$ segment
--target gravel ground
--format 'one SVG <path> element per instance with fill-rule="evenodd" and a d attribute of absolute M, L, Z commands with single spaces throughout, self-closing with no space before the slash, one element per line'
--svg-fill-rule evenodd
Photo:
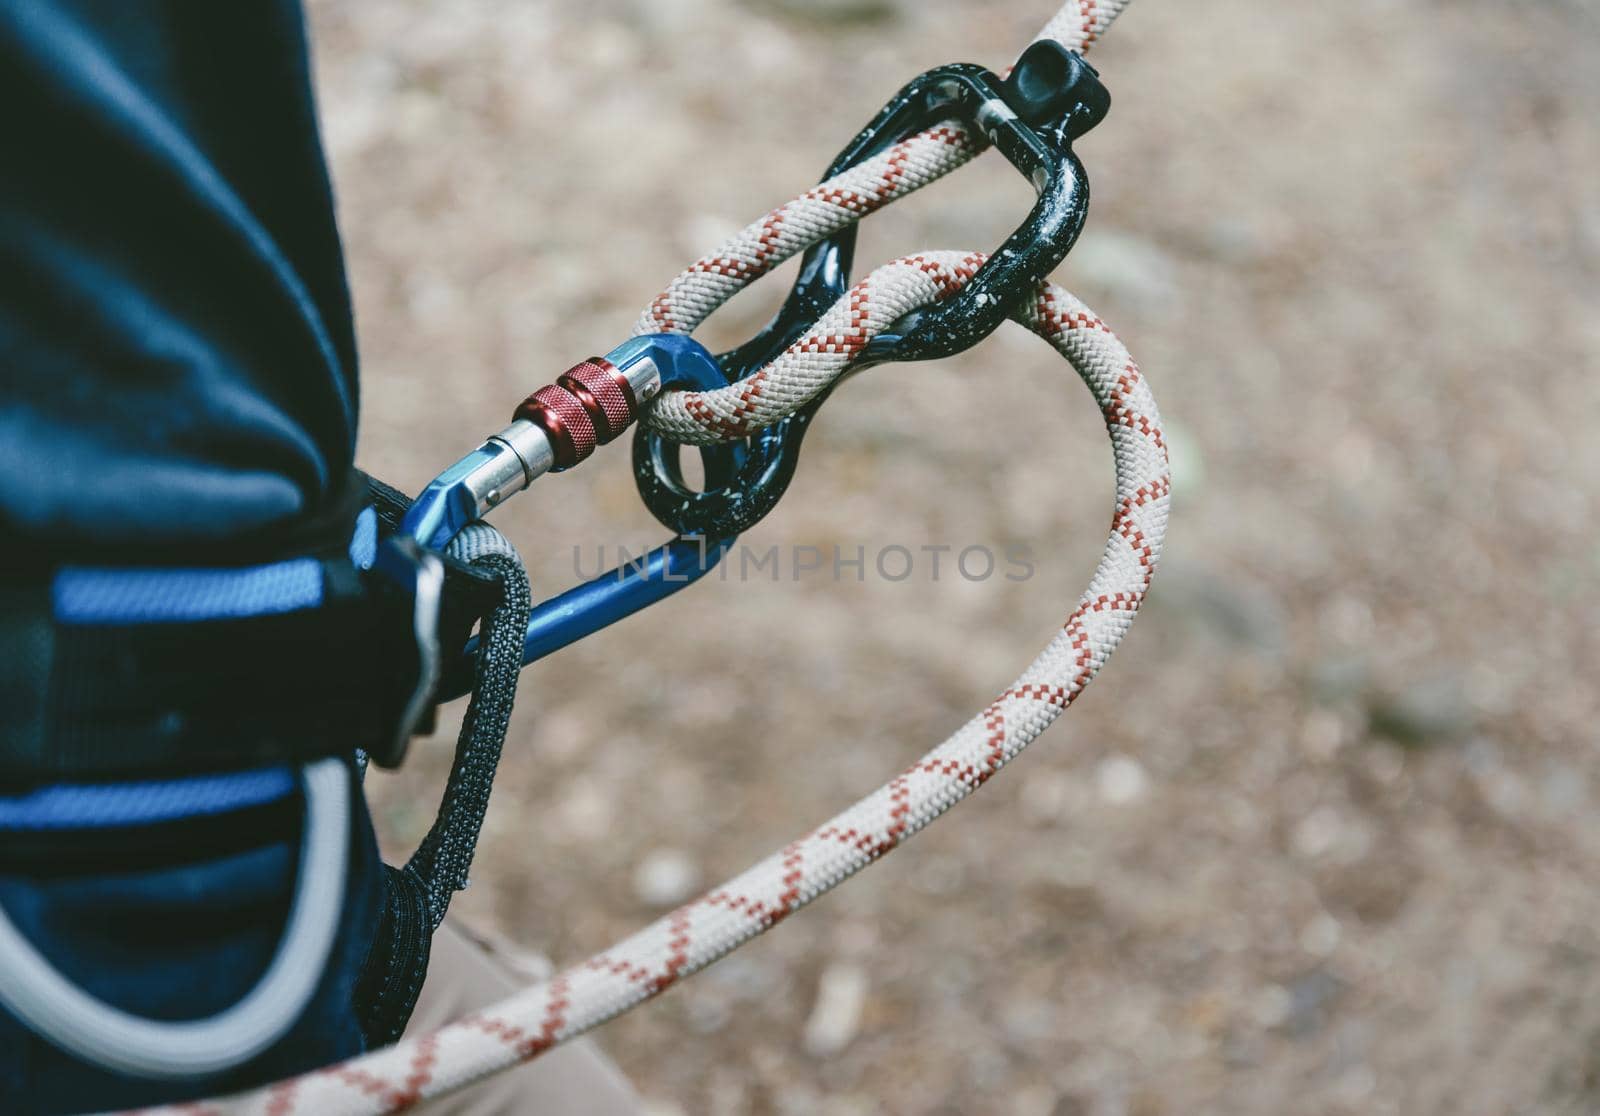
<path fill-rule="evenodd" d="M 1096 189 L 1089 232 L 1059 274 L 1126 339 L 1155 387 L 1171 432 L 1177 485 L 1169 548 L 1146 615 L 1087 697 L 1007 774 L 908 849 L 710 972 L 601 1033 L 658 1113 L 991 1113 L 1046 1116 L 1323 1113 L 1575 1113 L 1600 1111 L 1600 760 L 1596 753 L 1600 374 L 1600 13 L 1590 0 L 1349 0 L 1343 4 L 1141 0 L 1093 53 L 1117 103 L 1082 149 Z M 819 420 L 795 487 L 751 545 L 1030 547 L 1034 576 L 973 582 L 922 566 L 904 582 L 813 575 L 704 584 L 528 672 L 464 914 L 564 960 L 612 943 L 690 890 L 730 874 L 865 792 L 961 722 L 1044 643 L 1073 602 L 1098 553 L 1112 486 L 1095 408 L 1037 343 L 1013 329 L 957 361 L 877 370 L 839 393 Z M 312 5 L 323 112 L 355 287 L 365 378 L 361 463 L 410 490 L 502 422 L 516 399 L 577 359 L 613 346 L 663 282 L 726 233 L 804 186 L 902 80 L 952 57 L 1004 64 L 1051 6 L 923 0 L 691 0 L 353 5 Z M 573 580 L 573 549 L 657 542 L 619 448 L 498 513 L 545 592 Z M 860 259 L 996 244 L 1029 201 L 1027 188 L 993 156 L 869 222 Z M 449 760 L 446 732 L 375 792 L 383 838 L 397 853 L 422 834 Z M 720 314 L 707 336 L 730 341 L 756 328 L 782 293 L 775 279 Z"/>

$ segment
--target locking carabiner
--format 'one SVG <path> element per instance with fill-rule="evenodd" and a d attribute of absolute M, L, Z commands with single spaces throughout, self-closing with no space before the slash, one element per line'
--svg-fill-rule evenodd
<path fill-rule="evenodd" d="M 851 367 L 852 373 L 882 362 L 939 359 L 975 346 L 1003 322 L 1018 301 L 1066 257 L 1087 220 L 1089 181 L 1071 143 L 1104 119 L 1111 101 L 1095 70 L 1078 55 L 1046 39 L 1028 48 L 1005 79 L 972 64 L 953 64 L 928 71 L 907 84 L 839 154 L 822 177 L 826 181 L 939 121 L 957 118 L 979 129 L 1038 190 L 1038 200 L 1024 221 L 956 295 L 911 314 L 868 343 Z M 644 502 L 658 520 L 674 531 L 736 536 L 765 516 L 777 504 L 794 475 L 804 434 L 828 394 L 826 390 L 796 413 L 749 438 L 747 459 L 733 483 L 691 491 L 676 464 L 676 447 L 657 433 L 640 428 L 634 440 L 635 483 Z M 847 290 L 857 233 L 854 223 L 808 250 L 790 294 L 774 319 L 751 341 L 717 358 L 730 382 L 744 379 L 779 356 Z"/>
<path fill-rule="evenodd" d="M 413 502 L 402 521 L 401 534 L 432 550 L 440 550 L 462 529 L 546 473 L 568 470 L 628 428 L 642 406 L 664 388 L 710 390 L 727 383 L 714 356 L 701 345 L 685 335 L 649 334 L 630 339 L 602 357 L 590 358 L 529 396 L 518 406 L 512 423 L 437 476 Z M 732 539 L 706 537 L 684 532 L 634 562 L 626 563 L 533 608 L 524 642 L 524 666 L 673 594 L 701 577 L 717 564 Z M 730 484 L 743 463 L 746 448 L 736 444 L 704 447 L 701 452 L 708 483 Z M 461 695 L 470 687 L 472 643 L 454 660 L 445 662 L 440 700 Z"/>

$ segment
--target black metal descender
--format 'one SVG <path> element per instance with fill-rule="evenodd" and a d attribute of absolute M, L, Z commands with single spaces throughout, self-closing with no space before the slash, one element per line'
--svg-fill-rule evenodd
<path fill-rule="evenodd" d="M 1086 173 L 1070 145 L 1104 118 L 1111 100 L 1096 72 L 1082 57 L 1051 41 L 1031 45 L 1005 80 L 975 64 L 953 64 L 930 70 L 906 85 L 838 155 L 823 176 L 824 182 L 941 120 L 958 119 L 977 129 L 1034 185 L 1039 197 L 1024 221 L 956 295 L 908 314 L 869 343 L 851 367 L 852 373 L 879 363 L 943 358 L 975 346 L 996 329 L 1030 290 L 1066 257 L 1088 217 L 1089 190 Z M 678 462 L 679 445 L 640 426 L 633 442 L 635 478 L 642 500 L 658 520 L 676 532 L 731 538 L 765 517 L 792 481 L 804 434 L 831 388 L 792 415 L 750 437 L 747 459 L 732 482 L 697 493 L 685 483 Z M 729 382 L 744 379 L 770 362 L 801 336 L 847 290 L 857 233 L 854 223 L 808 250 L 787 300 L 773 320 L 752 340 L 717 357 Z"/>

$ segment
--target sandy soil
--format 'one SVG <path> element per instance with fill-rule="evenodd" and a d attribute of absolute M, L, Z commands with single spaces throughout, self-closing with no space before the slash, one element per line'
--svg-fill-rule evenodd
<path fill-rule="evenodd" d="M 1028 1116 L 1327 1113 L 1582 1113 L 1600 1110 L 1600 765 L 1596 751 L 1600 612 L 1600 314 L 1600 9 L 1586 0 L 1350 0 L 1346 3 L 1140 0 L 1094 53 L 1116 107 L 1082 148 L 1095 188 L 1090 230 L 1057 277 L 1088 300 L 1139 356 L 1169 422 L 1177 481 L 1170 547 L 1146 616 L 1086 698 L 1012 769 L 929 834 L 772 935 L 601 1034 L 659 1113 L 995 1113 Z M 458 909 L 562 960 L 611 943 L 693 887 L 726 876 L 868 790 L 962 721 L 1045 642 L 1081 588 L 1103 538 L 1112 478 L 1094 407 L 1037 343 L 1011 330 L 958 361 L 876 370 L 837 394 L 816 426 L 795 488 L 752 545 L 1029 545 L 1038 565 L 1028 582 L 803 578 L 705 584 L 528 672 L 471 889 Z M 577 359 L 615 344 L 660 285 L 724 234 L 803 187 L 905 77 L 951 58 L 1004 64 L 1050 5 L 897 0 L 717 0 L 367 4 L 321 2 L 312 7 L 325 124 L 354 279 L 365 376 L 361 463 L 411 490 L 505 419 L 515 400 Z M 497 515 L 547 593 L 573 579 L 573 547 L 656 542 L 620 447 Z M 871 221 L 860 259 L 997 244 L 1030 195 L 993 157 Z M 448 761 L 447 732 L 376 792 L 384 840 L 401 851 L 424 830 Z M 711 339 L 747 335 L 782 295 L 775 279 L 719 315 Z"/>

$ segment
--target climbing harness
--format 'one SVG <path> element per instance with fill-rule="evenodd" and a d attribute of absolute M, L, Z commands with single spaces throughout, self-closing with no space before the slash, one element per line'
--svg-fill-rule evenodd
<path fill-rule="evenodd" d="M 643 311 L 633 338 L 531 394 L 515 411 L 512 423 L 440 475 L 413 501 L 374 481 L 368 493 L 382 526 L 361 598 L 385 602 L 372 608 L 397 646 L 374 681 L 386 715 L 354 739 L 375 762 L 394 765 L 443 697 L 473 691 L 438 819 L 408 864 L 392 870 L 373 951 L 357 990 L 366 1006 L 365 1032 L 377 1043 L 398 1039 L 426 969 L 429 936 L 467 877 L 520 667 L 684 588 L 712 568 L 738 533 L 770 511 L 792 478 L 806 427 L 841 380 L 871 365 L 963 352 L 1011 317 L 1067 359 L 1103 410 L 1116 469 L 1116 499 L 1104 553 L 1077 607 L 1035 660 L 979 714 L 871 796 L 631 938 L 486 1011 L 346 1062 L 205 1104 L 205 1112 L 391 1113 L 531 1058 L 645 1001 L 790 915 L 901 843 L 998 772 L 1078 697 L 1123 637 L 1138 611 L 1162 548 L 1170 493 L 1166 449 L 1153 396 L 1124 346 L 1085 304 L 1044 279 L 1064 257 L 1084 223 L 1088 183 L 1070 145 L 1103 117 L 1109 102 L 1083 51 L 1126 6 L 1127 0 L 1073 0 L 1004 78 L 968 65 L 940 67 L 909 83 L 841 153 L 819 185 L 771 212 L 680 275 Z M 544 474 L 573 468 L 635 423 L 634 474 L 645 503 L 675 533 L 645 559 L 533 606 L 515 550 L 480 519 Z M 856 221 L 952 170 L 992 144 L 1033 183 L 1040 197 L 1020 228 L 995 253 L 925 252 L 882 265 L 849 286 Z M 246 1043 L 198 1043 L 190 1069 L 147 1055 L 157 1026 L 223 1029 L 223 1019 L 198 1024 L 147 1024 L 125 1035 L 95 1014 L 104 1005 L 75 1003 L 52 1021 L 40 998 L 47 974 L 26 958 L 19 965 L 16 935 L 0 922 L 0 1001 L 62 1044 L 104 1062 L 117 1042 L 129 1073 L 198 1072 L 236 1062 Z M 783 311 L 754 340 L 717 358 L 689 336 L 710 312 L 788 257 L 807 254 Z M 701 493 L 685 484 L 676 454 L 683 444 L 699 448 L 707 477 Z M 281 1010 L 244 1028 L 253 1044 L 282 1027 Z M 285 934 L 284 954 L 314 896 L 298 899 Z M 314 826 L 306 826 L 303 889 L 311 889 Z M 308 759 L 306 780 L 332 761 Z"/>

